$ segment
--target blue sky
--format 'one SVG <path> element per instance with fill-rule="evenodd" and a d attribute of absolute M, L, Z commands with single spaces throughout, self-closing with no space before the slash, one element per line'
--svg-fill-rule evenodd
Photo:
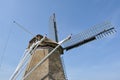
<path fill-rule="evenodd" d="M 116 34 L 103 39 L 91 42 L 80 47 L 69 51 L 64 53 L 63 57 L 64 59 L 67 76 L 69 80 L 120 80 L 120 49 L 119 51 L 120 43 L 120 26 L 120 22 L 119 24 L 120 18 L 120 0 L 67 0 L 17 0 L 0 0 L 0 65 L 1 63 L 0 70 L 0 80 L 8 80 L 11 75 L 16 67 L 23 53 L 27 46 L 29 41 L 32 37 L 32 36 L 22 30 L 13 23 L 13 20 L 17 21 L 30 31 L 35 34 L 48 34 L 49 24 L 49 18 L 52 13 L 56 13 L 58 30 L 59 38 L 59 40 L 61 40 L 70 34 L 76 34 L 96 24 L 103 23 L 101 22 L 107 21 L 111 21 L 113 25 L 115 25 L 117 32 Z"/>

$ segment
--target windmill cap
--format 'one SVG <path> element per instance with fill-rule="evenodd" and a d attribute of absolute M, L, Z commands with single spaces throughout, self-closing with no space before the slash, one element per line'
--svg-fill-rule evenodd
<path fill-rule="evenodd" d="M 55 48 L 58 44 L 58 43 L 50 39 L 48 39 L 47 37 L 37 46 L 42 48 L 43 47 L 50 47 Z M 39 34 L 37 35 L 30 40 L 29 42 L 28 49 L 29 49 L 31 45 L 32 47 L 32 44 L 36 42 L 41 40 L 43 37 L 43 36 Z M 63 49 L 61 45 L 58 49 L 59 50 L 62 55 L 63 53 Z"/>

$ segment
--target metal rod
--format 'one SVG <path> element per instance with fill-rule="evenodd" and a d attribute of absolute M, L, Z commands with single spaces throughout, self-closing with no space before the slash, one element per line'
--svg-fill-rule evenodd
<path fill-rule="evenodd" d="M 23 30 L 33 36 L 35 36 L 35 35 L 24 27 L 22 25 L 15 21 L 12 22 L 14 23 Z"/>

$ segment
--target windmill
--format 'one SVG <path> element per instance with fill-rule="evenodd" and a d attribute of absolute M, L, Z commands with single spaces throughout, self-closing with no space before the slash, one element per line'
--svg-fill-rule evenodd
<path fill-rule="evenodd" d="M 80 46 L 92 41 L 97 40 L 101 38 L 108 36 L 106 35 L 110 35 L 115 32 L 116 32 L 113 25 L 111 23 L 107 22 L 101 23 L 103 24 L 96 25 L 76 35 L 71 35 L 64 39 L 65 40 L 59 41 L 57 32 L 57 28 L 55 14 L 53 14 L 50 18 L 50 24 L 51 22 L 50 29 L 51 29 L 49 34 L 50 34 L 48 39 L 45 34 L 45 36 L 43 36 L 39 34 L 32 38 L 29 42 L 29 44 L 27 48 L 24 53 L 24 55 L 21 60 L 12 76 L 11 76 L 10 80 L 16 80 L 22 71 L 22 79 L 19 80 L 67 80 L 65 75 L 63 63 L 61 59 L 61 55 L 63 55 L 64 50 L 68 51 L 72 49 Z"/>

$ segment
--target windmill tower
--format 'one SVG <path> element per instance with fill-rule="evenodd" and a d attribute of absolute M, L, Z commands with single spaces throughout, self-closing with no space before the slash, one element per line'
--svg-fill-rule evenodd
<path fill-rule="evenodd" d="M 28 66 L 26 68 L 25 66 L 25 71 L 22 80 L 66 80 L 66 78 L 63 66 L 61 59 L 61 56 L 63 53 L 65 49 L 67 51 L 77 47 L 85 44 L 92 41 L 105 37 L 115 32 L 114 26 L 111 23 L 107 22 L 101 23 L 103 24 L 96 25 L 76 35 L 73 35 L 67 38 L 60 42 L 58 42 L 57 28 L 56 24 L 55 15 L 54 13 L 51 17 L 51 29 L 50 38 L 48 38 L 45 36 L 40 35 L 36 35 L 33 39 L 30 40 L 27 50 L 24 52 L 26 53 L 23 58 L 18 65 L 18 66 L 10 79 L 11 80 L 16 80 L 17 75 L 18 75 L 20 70 L 23 66 L 23 65 L 26 61 L 27 56 L 30 55 L 31 57 L 30 56 L 29 60 L 26 65 Z M 63 46 L 60 45 L 62 44 Z"/>
<path fill-rule="evenodd" d="M 37 67 L 36 70 L 35 70 L 28 76 L 23 80 L 65 80 L 65 77 L 63 68 L 61 60 L 60 55 L 63 54 L 63 50 L 62 47 L 60 47 L 49 57 L 48 58 L 46 61 L 45 60 L 43 64 L 40 65 L 42 66 Z M 57 43 L 47 38 L 40 44 L 39 45 L 35 51 L 32 55 L 30 62 L 29 62 L 25 72 L 25 76 L 24 74 L 25 77 L 27 73 L 29 73 L 30 70 L 40 61 L 46 56 L 47 56 L 52 49 L 56 47 L 54 46 L 57 46 Z M 41 39 L 42 38 L 44 37 L 40 35 L 38 35 L 32 39 L 29 43 L 29 44 L 28 48 L 30 48 L 31 45 L 36 41 Z"/>

